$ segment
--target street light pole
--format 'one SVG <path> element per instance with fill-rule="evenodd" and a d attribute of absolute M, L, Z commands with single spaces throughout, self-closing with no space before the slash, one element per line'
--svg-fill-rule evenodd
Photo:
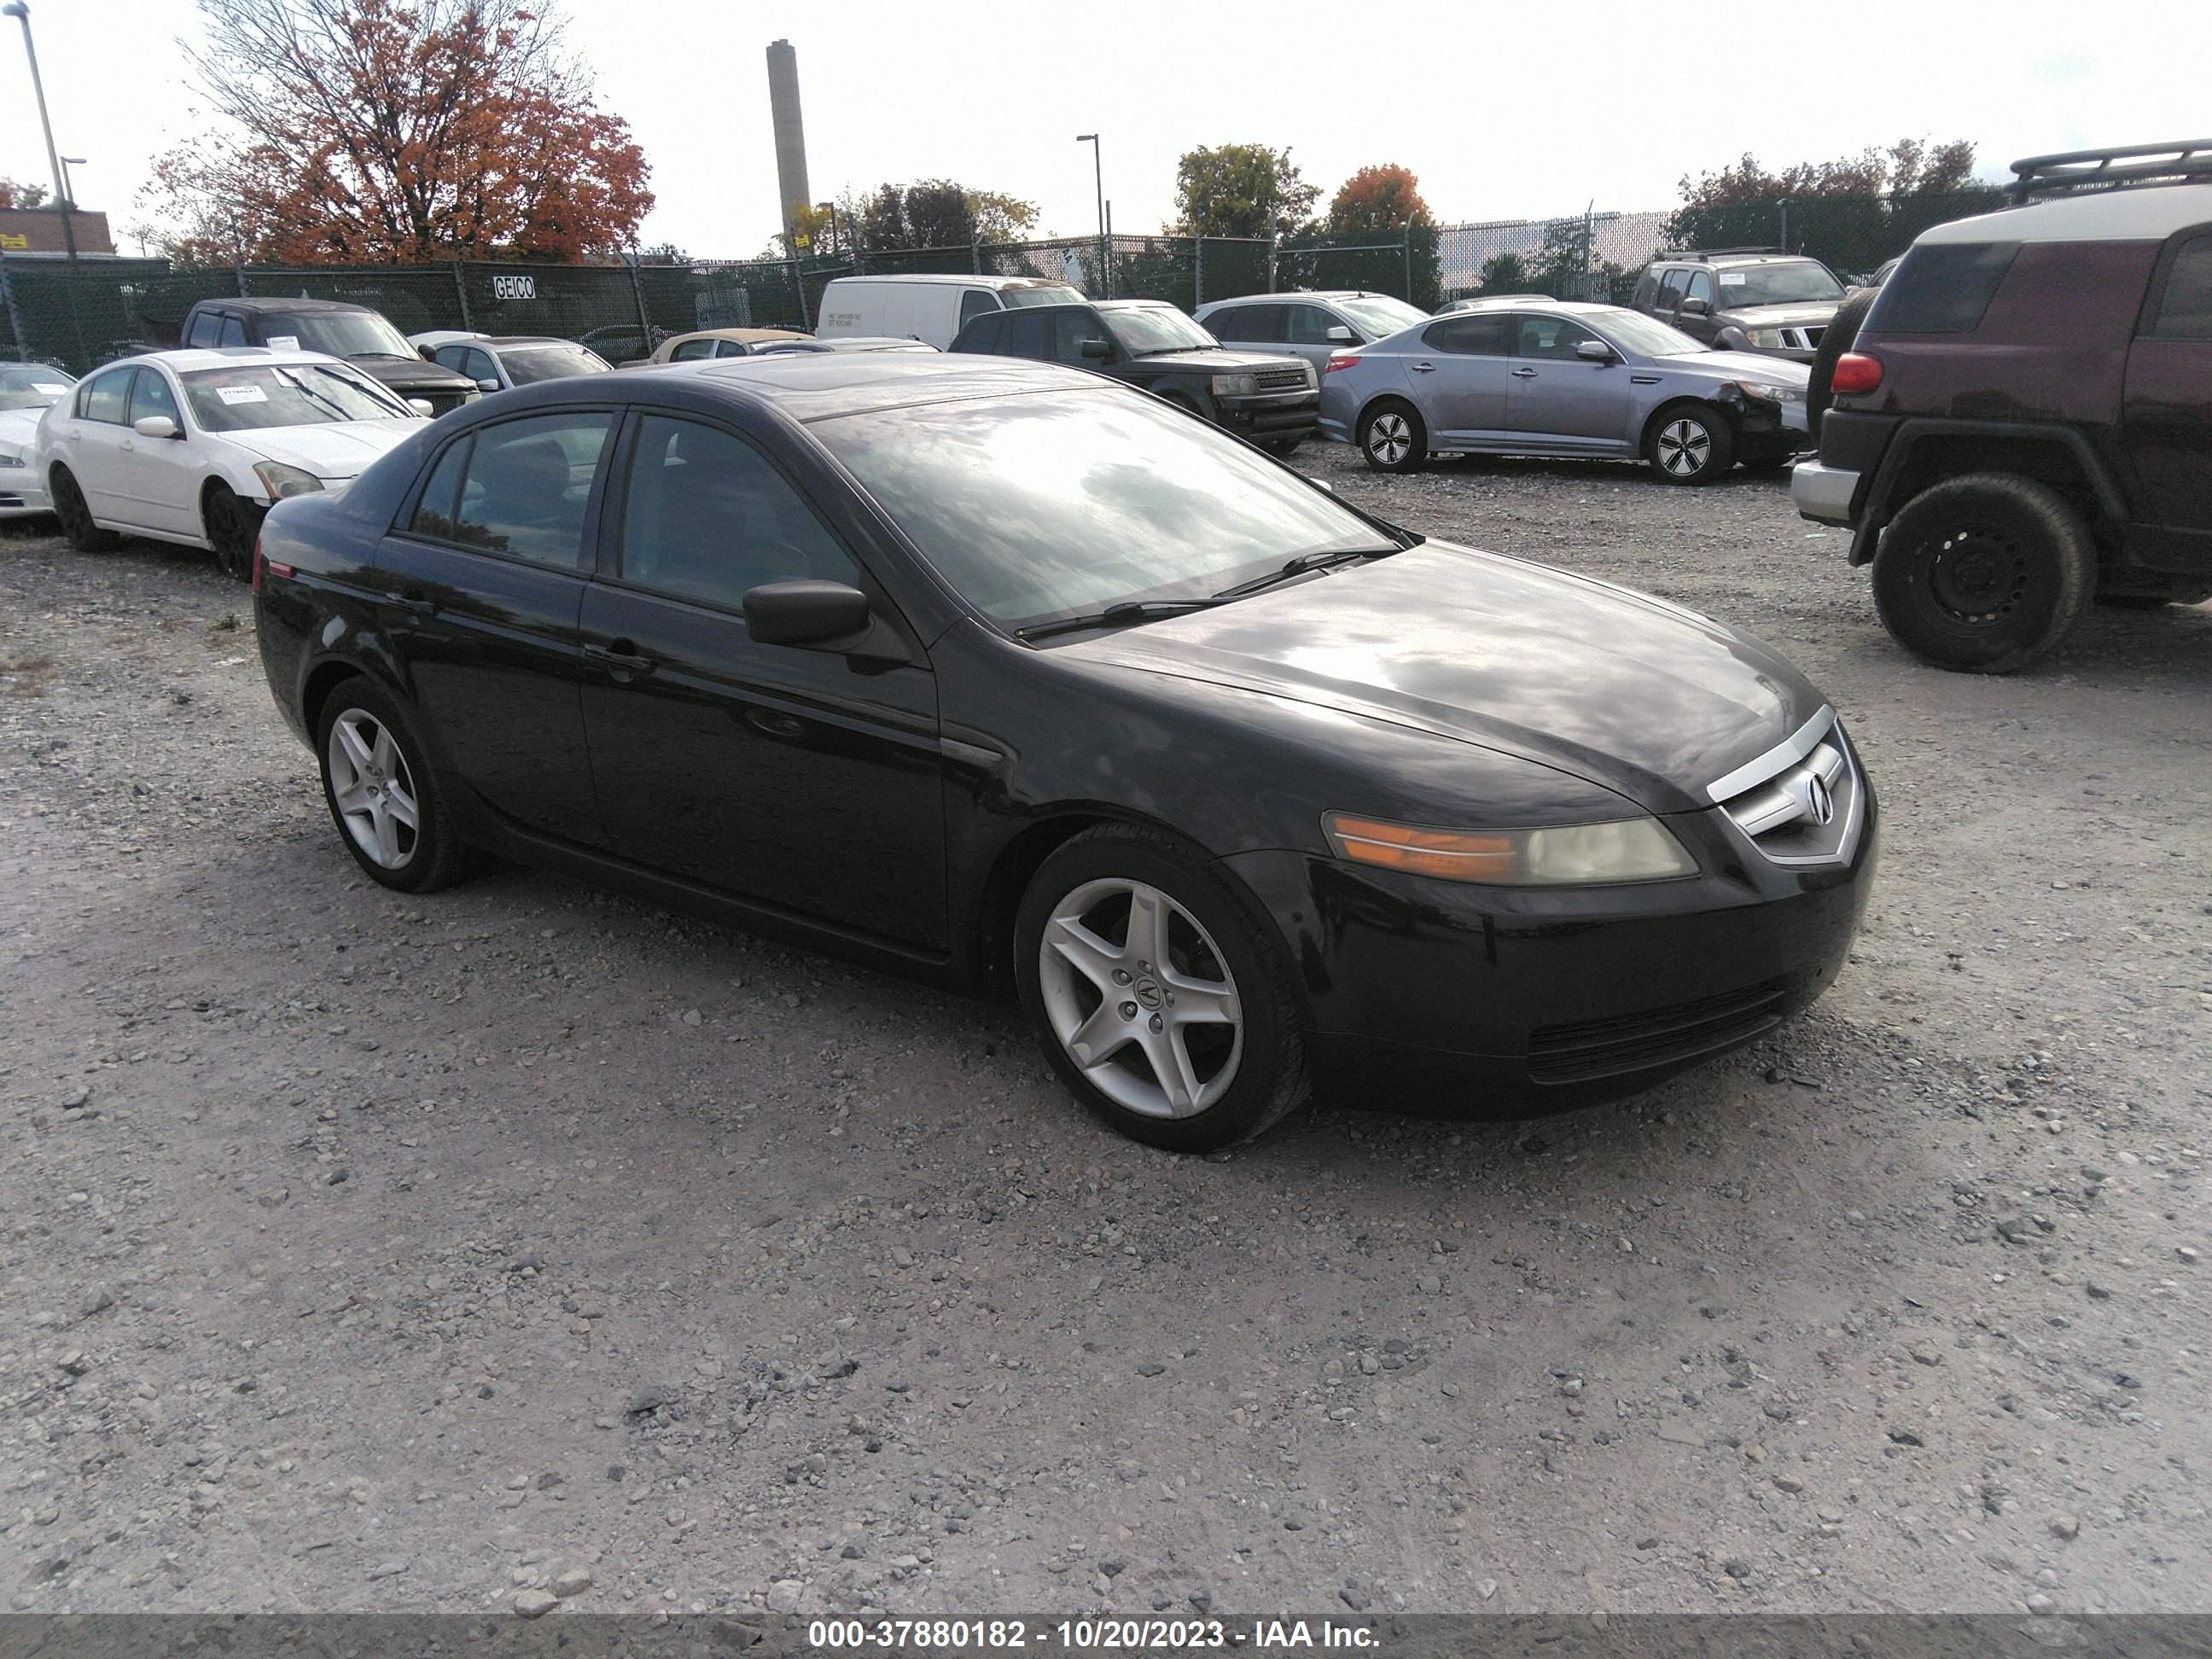
<path fill-rule="evenodd" d="M 74 204 L 73 178 L 69 170 L 73 167 L 88 164 L 87 158 L 78 157 L 59 156 L 58 160 L 62 168 L 62 178 L 65 197 Z"/>
<path fill-rule="evenodd" d="M 1102 279 L 1107 290 L 1102 297 L 1110 297 L 1112 289 L 1110 246 L 1108 239 L 1104 199 L 1103 192 L 1103 159 L 1099 134 L 1076 135 L 1075 142 L 1091 143 L 1094 152 L 1094 170 L 1097 209 Z"/>
<path fill-rule="evenodd" d="M 68 256 L 73 264 L 76 252 L 70 218 L 71 204 L 67 179 L 54 143 L 36 56 L 26 0 L 9 0 L 0 7 L 0 15 L 15 17 L 20 22 L 50 166 L 58 195 L 57 204 L 60 215 Z"/>

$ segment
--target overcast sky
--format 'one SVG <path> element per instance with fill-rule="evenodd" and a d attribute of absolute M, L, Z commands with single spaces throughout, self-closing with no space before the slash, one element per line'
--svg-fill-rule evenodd
<path fill-rule="evenodd" d="M 1418 6 L 1418 22 L 1346 3 L 1038 5 L 1036 0 L 856 0 L 775 8 L 705 0 L 568 4 L 571 43 L 595 70 L 602 104 L 629 119 L 651 161 L 659 203 L 643 233 L 703 256 L 750 257 L 779 226 L 763 51 L 781 34 L 798 50 L 813 197 L 936 176 L 1036 202 L 1042 231 L 1079 234 L 1095 228 L 1091 153 L 1073 135 L 1099 131 L 1115 229 L 1154 231 L 1172 214 L 1175 160 L 1190 145 L 1244 141 L 1285 146 L 1324 197 L 1361 164 L 1407 164 L 1438 217 L 1454 222 L 1669 206 L 1682 173 L 1720 167 L 1748 149 L 1771 165 L 1830 157 L 1905 136 L 1973 138 L 1985 172 L 2038 150 L 2203 137 L 2212 126 L 2212 6 L 2204 0 L 2107 0 L 2092 8 L 2032 0 L 1854 0 L 1841 5 Z M 152 156 L 194 131 L 176 40 L 197 33 L 186 0 L 30 0 L 58 147 L 88 160 L 76 173 L 79 199 L 127 227 Z M 15 23 L 0 34 L 0 173 L 46 181 L 47 168 Z"/>

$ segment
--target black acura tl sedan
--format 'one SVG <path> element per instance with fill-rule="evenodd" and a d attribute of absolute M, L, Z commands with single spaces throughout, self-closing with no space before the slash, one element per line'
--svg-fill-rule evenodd
<path fill-rule="evenodd" d="M 1847 953 L 1876 860 L 1876 802 L 1834 711 L 1762 643 L 1667 603 L 1534 564 L 1428 540 L 1367 515 L 1254 448 L 1153 398 L 1076 370 L 993 357 L 886 354 L 749 358 L 545 382 L 429 423 L 339 492 L 282 501 L 264 524 L 255 567 L 261 653 L 276 701 L 314 753 L 342 842 L 376 882 L 412 893 L 446 885 L 483 849 L 943 983 L 1018 993 L 1051 1063 L 1075 1094 L 1125 1133 L 1178 1151 L 1209 1149 L 1254 1136 L 1320 1088 L 1359 1103 L 1527 1115 L 1630 1092 L 1765 1032 L 1820 994 Z"/>

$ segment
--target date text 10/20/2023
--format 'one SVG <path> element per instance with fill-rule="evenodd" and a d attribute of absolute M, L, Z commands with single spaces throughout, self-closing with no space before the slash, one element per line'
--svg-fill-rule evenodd
<path fill-rule="evenodd" d="M 1260 1619 L 1235 1624 L 1218 1619 L 1091 1619 L 1046 1620 L 940 1618 L 917 1619 L 836 1619 L 811 1620 L 806 1635 L 810 1648 L 829 1651 L 1039 1650 L 1048 1653 L 1237 1649 L 1260 1656 L 1319 1649 L 1372 1650 L 1380 1645 L 1378 1633 L 1368 1626 L 1296 1618 Z"/>

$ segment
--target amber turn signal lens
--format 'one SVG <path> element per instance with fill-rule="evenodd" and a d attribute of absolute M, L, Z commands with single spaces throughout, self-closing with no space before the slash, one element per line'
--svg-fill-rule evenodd
<path fill-rule="evenodd" d="M 1350 860 L 1449 879 L 1482 882 L 1504 882 L 1511 878 L 1515 864 L 1514 838 L 1502 834 L 1465 833 L 1420 829 L 1335 813 L 1324 819 L 1330 841 L 1340 855 Z"/>

